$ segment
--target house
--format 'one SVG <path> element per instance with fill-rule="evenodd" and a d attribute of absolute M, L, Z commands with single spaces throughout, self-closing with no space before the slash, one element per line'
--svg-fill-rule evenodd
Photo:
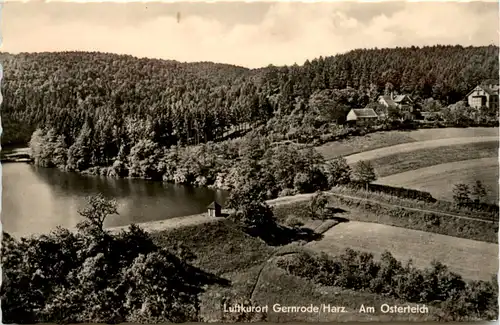
<path fill-rule="evenodd" d="M 498 109 L 499 101 L 499 88 L 498 81 L 491 80 L 493 81 L 487 81 L 475 87 L 472 91 L 467 94 L 467 102 L 470 107 L 477 109 L 483 107 L 487 107 L 491 109 Z"/>
<path fill-rule="evenodd" d="M 222 216 L 222 207 L 218 202 L 214 201 L 207 207 L 208 211 L 208 216 L 211 217 L 218 217 Z"/>
<path fill-rule="evenodd" d="M 391 95 L 387 95 L 379 96 L 378 102 L 388 108 L 397 108 L 401 109 L 407 106 L 411 109 L 413 105 L 413 101 L 409 95 L 398 95 L 394 96 L 391 92 Z M 407 110 L 410 111 L 412 110 Z"/>
<path fill-rule="evenodd" d="M 399 111 L 401 113 L 402 119 L 414 119 L 418 116 L 418 112 L 415 112 L 415 108 L 413 99 L 408 95 L 404 94 L 395 96 L 391 93 L 390 95 L 379 96 L 378 103 L 384 106 L 387 110 L 382 114 L 378 114 L 380 115 L 389 116 L 389 108 Z"/>
<path fill-rule="evenodd" d="M 351 109 L 347 115 L 346 120 L 348 123 L 352 123 L 358 125 L 366 125 L 371 124 L 377 120 L 378 116 L 373 109 L 365 108 L 363 109 Z"/>

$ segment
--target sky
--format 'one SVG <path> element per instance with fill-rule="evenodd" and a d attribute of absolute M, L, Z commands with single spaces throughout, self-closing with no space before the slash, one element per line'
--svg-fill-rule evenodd
<path fill-rule="evenodd" d="M 209 61 L 232 64 L 255 68 L 269 65 L 302 64 L 305 60 L 342 53 L 357 48 L 376 48 L 446 44 L 473 46 L 499 44 L 499 6 L 497 2 L 342 2 L 295 3 L 287 2 L 218 2 L 214 3 L 198 2 L 154 3 L 150 2 L 110 3 L 103 2 L 93 3 L 26 1 L 6 1 L 0 7 L 0 28 L 2 39 L 0 51 L 10 53 L 78 50 L 108 52 L 145 57 L 177 60 L 182 62 Z"/>

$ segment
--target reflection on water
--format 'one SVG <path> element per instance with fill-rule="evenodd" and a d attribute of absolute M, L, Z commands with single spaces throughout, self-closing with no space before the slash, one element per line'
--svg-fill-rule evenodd
<path fill-rule="evenodd" d="M 198 188 L 134 179 L 115 179 L 96 176 L 85 176 L 74 173 L 67 173 L 54 169 L 40 168 L 22 163 L 7 163 L 2 165 L 2 209 L 1 214 L 3 230 L 15 235 L 23 235 L 47 232 L 59 225 L 66 227 L 74 227 L 80 219 L 77 211 L 84 206 L 86 196 L 101 192 L 103 195 L 117 199 L 119 215 L 110 217 L 106 221 L 106 226 L 121 226 L 129 224 L 165 219 L 199 213 L 206 211 L 206 206 L 214 199 L 224 203 L 227 192 L 213 190 L 205 188 Z"/>

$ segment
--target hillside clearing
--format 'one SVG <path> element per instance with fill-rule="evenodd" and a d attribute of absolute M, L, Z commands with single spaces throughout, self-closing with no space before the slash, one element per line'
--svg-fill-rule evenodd
<path fill-rule="evenodd" d="M 415 266 L 423 268 L 429 266 L 432 260 L 437 260 L 449 266 L 450 270 L 456 272 L 469 279 L 480 279 L 489 280 L 492 274 L 496 274 L 498 270 L 498 245 L 494 244 L 419 231 L 372 223 L 351 221 L 346 223 L 342 223 L 325 232 L 322 240 L 306 244 L 308 248 L 334 255 L 343 253 L 346 248 L 371 252 L 378 258 L 387 249 L 397 260 L 408 261 L 410 255 Z"/>
<path fill-rule="evenodd" d="M 316 150 L 327 160 L 329 160 L 339 156 L 345 156 L 374 149 L 412 142 L 416 141 L 407 134 L 407 132 L 395 131 L 389 131 L 387 132 L 381 132 L 371 133 L 364 136 L 359 136 L 351 137 L 345 140 L 326 143 L 326 144 L 316 147 Z"/>
<path fill-rule="evenodd" d="M 340 156 L 347 156 L 371 150 L 402 144 L 441 139 L 462 138 L 491 137 L 498 141 L 499 132 L 499 128 L 490 128 L 475 127 L 471 128 L 454 128 L 432 129 L 421 129 L 409 131 L 388 131 L 372 133 L 362 136 L 351 137 L 345 140 L 326 143 L 315 148 L 327 160 Z"/>
<path fill-rule="evenodd" d="M 453 186 L 458 183 L 465 183 L 471 185 L 478 179 L 488 188 L 489 192 L 488 200 L 492 203 L 498 203 L 498 181 L 499 175 L 498 166 L 498 158 L 482 158 L 436 165 L 396 174 L 378 179 L 377 183 L 382 184 L 416 189 L 430 192 L 435 198 L 445 200 L 452 200 L 453 194 Z"/>
<path fill-rule="evenodd" d="M 478 142 L 473 145 L 467 144 L 454 145 L 443 147 L 421 149 L 408 152 L 398 153 L 371 160 L 372 166 L 374 167 L 378 177 L 382 177 L 426 167 L 447 163 L 475 159 L 494 157 L 498 157 L 498 151 L 499 141 Z"/>
<path fill-rule="evenodd" d="M 498 141 L 498 137 L 489 136 L 487 137 L 470 137 L 454 138 L 431 140 L 422 141 L 402 144 L 381 148 L 347 156 L 346 159 L 348 164 L 353 164 L 361 160 L 372 160 L 392 155 L 396 153 L 408 153 L 416 150 L 427 149 L 442 147 L 465 144 L 473 145 L 477 143 Z"/>
<path fill-rule="evenodd" d="M 425 129 L 420 129 L 408 132 L 408 135 L 412 138 L 417 141 L 423 141 L 430 140 L 451 138 L 472 137 L 499 137 L 499 128 L 470 127 L 468 128 L 447 128 Z"/>

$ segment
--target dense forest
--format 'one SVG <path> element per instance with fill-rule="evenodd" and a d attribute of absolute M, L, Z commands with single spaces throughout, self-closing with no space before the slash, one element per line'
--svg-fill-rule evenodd
<path fill-rule="evenodd" d="M 379 95 L 391 93 L 410 93 L 418 102 L 433 108 L 455 105 L 476 85 L 486 79 L 498 79 L 498 47 L 433 46 L 389 49 L 355 50 L 344 54 L 307 61 L 301 66 L 268 67 L 252 70 L 240 67 L 206 62 L 188 63 L 151 59 L 140 59 L 125 55 L 80 52 L 0 54 L 3 67 L 2 146 L 30 143 L 38 165 L 110 175 L 140 177 L 195 184 L 214 184 L 220 175 L 207 175 L 216 164 L 218 170 L 230 173 L 233 165 L 246 157 L 240 143 L 227 140 L 252 129 L 250 137 L 242 142 L 261 147 L 262 152 L 254 154 L 261 160 L 274 143 L 284 140 L 314 139 L 329 133 L 335 138 L 353 131 L 343 124 L 348 109 L 363 107 L 375 101 Z M 463 121 L 462 116 L 455 116 L 449 120 Z"/>

